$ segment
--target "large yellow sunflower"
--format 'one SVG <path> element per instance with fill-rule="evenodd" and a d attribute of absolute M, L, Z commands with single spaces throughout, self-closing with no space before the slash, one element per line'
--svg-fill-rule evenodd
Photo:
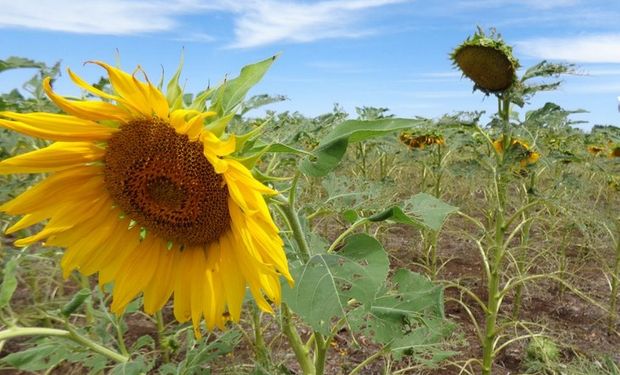
<path fill-rule="evenodd" d="M 49 173 L 48 177 L 14 199 L 0 206 L 0 210 L 23 217 L 5 232 L 12 233 L 45 220 L 46 224 L 38 233 L 15 241 L 16 245 L 23 246 L 44 240 L 45 245 L 66 248 L 61 264 L 65 278 L 75 269 L 87 276 L 98 272 L 100 286 L 113 281 L 112 312 L 121 313 L 129 302 L 142 292 L 145 313 L 156 313 L 174 294 L 174 315 L 179 322 L 192 321 L 196 335 L 200 335 L 200 322 L 204 318 L 207 328 L 223 327 L 228 319 L 238 321 L 247 286 L 261 310 L 272 311 L 270 301 L 280 304 L 280 274 L 292 283 L 282 243 L 263 196 L 277 193 L 255 179 L 246 167 L 231 156 L 236 150 L 236 139 L 233 134 L 222 140 L 204 126 L 205 122 L 219 121 L 217 112 L 179 108 L 178 101 L 168 98 L 147 80 L 143 82 L 132 75 L 101 62 L 93 62 L 107 70 L 113 93 L 108 93 L 93 87 L 69 70 L 70 77 L 77 85 L 106 101 L 69 100 L 53 92 L 48 78 L 44 80 L 43 87 L 49 98 L 67 114 L 0 112 L 0 126 L 28 135 L 54 141 L 50 146 L 0 161 L 0 173 Z"/>

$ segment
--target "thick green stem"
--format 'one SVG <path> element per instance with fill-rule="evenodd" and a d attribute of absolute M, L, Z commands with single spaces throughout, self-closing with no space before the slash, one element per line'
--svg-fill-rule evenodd
<path fill-rule="evenodd" d="M 121 325 L 122 323 L 122 315 L 116 317 L 116 321 L 114 325 L 116 332 L 119 349 L 123 355 L 127 356 L 129 355 L 124 341 L 124 337 Z"/>
<path fill-rule="evenodd" d="M 497 165 L 494 171 L 494 180 L 496 191 L 497 203 L 494 220 L 495 220 L 495 232 L 494 243 L 488 256 L 488 260 L 489 271 L 487 309 L 485 316 L 485 330 L 482 345 L 483 354 L 482 367 L 482 375 L 491 375 L 495 352 L 494 348 L 497 335 L 497 320 L 501 301 L 500 284 L 502 275 L 501 270 L 502 261 L 505 254 L 504 242 L 506 227 L 506 181 L 503 175 L 504 171 L 504 160 L 503 153 L 498 153 Z M 509 99 L 506 97 L 501 100 L 499 107 L 499 115 L 502 121 L 503 129 L 503 149 L 507 150 L 511 141 L 509 123 Z"/>
<path fill-rule="evenodd" d="M 85 310 L 85 318 L 88 326 L 92 326 L 94 322 L 94 310 L 92 300 L 91 298 L 87 298 L 85 302 L 86 307 Z M 79 275 L 80 285 L 83 289 L 91 289 L 90 282 L 88 277 L 80 273 Z"/>
<path fill-rule="evenodd" d="M 291 320 L 291 313 L 287 305 L 283 303 L 281 308 L 282 324 L 282 329 L 291 346 L 304 375 L 316 375 L 316 370 L 314 365 L 310 358 L 309 351 L 303 343 Z"/>
<path fill-rule="evenodd" d="M 326 340 L 320 332 L 314 332 L 315 342 L 315 358 L 314 363 L 315 367 L 316 375 L 323 375 L 325 366 L 326 356 L 327 351 L 329 346 L 329 339 Z"/>
<path fill-rule="evenodd" d="M 268 351 L 264 339 L 263 333 L 261 327 L 261 314 L 258 308 L 254 305 L 252 305 L 251 310 L 252 320 L 254 335 L 254 344 L 255 354 L 257 362 L 266 369 L 269 369 L 271 366 Z"/>
<path fill-rule="evenodd" d="M 12 327 L 0 332 L 0 342 L 13 338 L 29 336 L 50 336 L 63 337 L 69 339 L 102 355 L 110 359 L 123 364 L 129 360 L 128 356 L 122 355 L 104 347 L 79 334 L 72 329 L 65 330 L 50 328 L 28 327 Z"/>
<path fill-rule="evenodd" d="M 278 206 L 285 217 L 290 227 L 293 236 L 298 246 L 298 255 L 302 262 L 307 263 L 310 258 L 311 254 L 309 245 L 304 234 L 298 214 L 295 211 L 292 204 L 287 200 L 280 199 L 276 201 L 280 204 Z"/>
<path fill-rule="evenodd" d="M 165 324 L 162 311 L 160 310 L 155 313 L 155 318 L 157 330 L 159 350 L 162 352 L 163 362 L 166 363 L 170 363 L 170 348 L 166 339 L 165 332 Z"/>

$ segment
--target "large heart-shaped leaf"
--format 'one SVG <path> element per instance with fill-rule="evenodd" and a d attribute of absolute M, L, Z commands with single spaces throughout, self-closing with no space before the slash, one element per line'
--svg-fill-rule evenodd
<path fill-rule="evenodd" d="M 328 254 L 324 253 L 315 255 L 304 265 L 294 267 L 291 271 L 296 281 L 295 288 L 283 287 L 283 301 L 308 324 L 315 330 L 325 334 L 329 333 L 332 319 L 345 317 L 348 310 L 348 302 L 353 298 L 363 305 L 369 307 L 386 279 L 389 267 L 389 261 L 386 253 L 381 244 L 375 239 L 365 234 L 357 234 L 347 238 L 344 247 L 336 253 Z"/>

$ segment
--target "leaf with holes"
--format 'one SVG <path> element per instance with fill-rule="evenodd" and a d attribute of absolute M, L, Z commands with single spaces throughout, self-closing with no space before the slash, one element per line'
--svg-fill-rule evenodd
<path fill-rule="evenodd" d="M 334 318 L 345 318 L 348 311 L 348 302 L 353 298 L 364 306 L 369 307 L 387 277 L 389 262 L 387 255 L 381 244 L 375 239 L 365 234 L 357 234 L 347 238 L 344 247 L 335 253 L 331 254 L 319 254 L 312 257 L 307 264 L 292 268 L 292 274 L 296 281 L 294 289 L 283 287 L 283 301 L 308 324 L 315 330 L 325 334 L 329 334 L 331 322 Z"/>

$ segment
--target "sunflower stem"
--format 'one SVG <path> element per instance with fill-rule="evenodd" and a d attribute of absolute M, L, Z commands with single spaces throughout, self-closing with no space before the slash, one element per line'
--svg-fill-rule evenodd
<path fill-rule="evenodd" d="M 94 322 L 94 310 L 92 300 L 92 298 L 88 298 L 85 302 L 86 307 L 85 310 L 85 318 L 88 326 L 92 326 Z M 83 289 L 87 289 L 91 290 L 90 282 L 88 276 L 82 275 L 84 274 L 79 273 L 79 277 L 80 285 Z"/>
<path fill-rule="evenodd" d="M 98 353 L 110 359 L 120 363 L 126 363 L 129 359 L 129 357 L 115 352 L 79 334 L 70 327 L 66 330 L 51 328 L 29 327 L 12 327 L 0 332 L 0 342 L 14 338 L 30 336 L 48 336 L 63 337 L 69 339 Z"/>
<path fill-rule="evenodd" d="M 270 363 L 268 351 L 265 344 L 263 333 L 261 329 L 261 314 L 258 308 L 252 303 L 250 309 L 251 310 L 253 330 L 254 332 L 254 346 L 256 359 L 257 363 L 266 369 L 271 368 Z"/>
<path fill-rule="evenodd" d="M 329 347 L 330 338 L 325 339 L 321 333 L 314 331 L 315 343 L 315 359 L 314 363 L 316 375 L 323 375 L 325 366 L 326 356 L 327 350 Z"/>
<path fill-rule="evenodd" d="M 116 331 L 117 338 L 119 349 L 123 355 L 128 356 L 129 356 L 127 348 L 125 344 L 121 325 L 122 323 L 122 316 L 116 316 L 115 318 L 115 322 L 114 326 Z"/>
<path fill-rule="evenodd" d="M 333 252 L 342 241 L 359 227 L 359 226 L 366 225 L 370 221 L 366 218 L 361 218 L 350 226 L 350 227 L 341 233 L 333 242 L 330 246 L 327 251 L 327 253 L 329 253 Z"/>
<path fill-rule="evenodd" d="M 280 199 L 276 198 L 280 208 L 291 229 L 293 236 L 297 244 L 297 255 L 305 264 L 309 261 L 311 254 L 309 245 L 307 241 L 298 215 L 293 206 L 294 200 L 284 198 Z"/>
<path fill-rule="evenodd" d="M 316 375 L 316 368 L 310 358 L 309 351 L 303 343 L 291 320 L 292 316 L 291 312 L 286 304 L 284 302 L 281 307 L 282 323 L 282 329 L 288 340 L 294 352 L 296 358 L 301 368 L 304 375 Z"/>
<path fill-rule="evenodd" d="M 157 330 L 158 343 L 160 351 L 162 352 L 163 362 L 165 364 L 170 362 L 170 349 L 168 344 L 166 340 L 165 331 L 165 324 L 163 316 L 162 310 L 160 310 L 155 313 L 155 319 Z"/>

